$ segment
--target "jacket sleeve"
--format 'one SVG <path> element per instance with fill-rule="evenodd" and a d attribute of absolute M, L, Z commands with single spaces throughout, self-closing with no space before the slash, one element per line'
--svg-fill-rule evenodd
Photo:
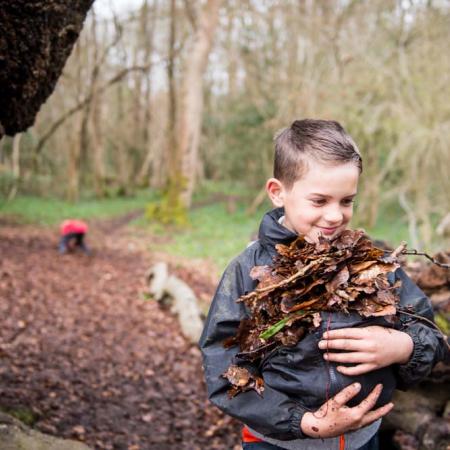
<path fill-rule="evenodd" d="M 230 399 L 226 391 L 230 388 L 228 381 L 221 376 L 234 361 L 238 350 L 237 346 L 225 349 L 222 342 L 227 338 L 235 335 L 241 319 L 247 314 L 243 303 L 237 303 L 236 299 L 241 295 L 253 289 L 252 282 L 245 268 L 243 271 L 240 261 L 236 260 L 229 265 L 222 277 L 212 302 L 200 342 L 208 394 L 210 401 L 227 414 L 234 417 L 243 422 L 261 434 L 275 439 L 288 440 L 308 437 L 301 433 L 300 422 L 306 410 L 283 393 L 275 390 L 266 384 L 262 397 L 253 390 L 241 393 Z M 257 367 L 249 366 L 251 372 L 258 372 Z"/>
<path fill-rule="evenodd" d="M 410 387 L 419 382 L 429 374 L 436 363 L 449 357 L 446 343 L 441 333 L 425 321 L 412 318 L 405 314 L 401 315 L 402 326 L 401 331 L 406 333 L 412 338 L 414 345 L 413 352 L 409 360 L 406 364 L 398 366 L 397 375 L 400 389 L 405 389 Z M 413 306 L 413 313 L 434 322 L 434 315 L 430 300 L 426 296 L 414 282 L 410 279 L 402 269 L 398 269 L 395 274 L 397 279 L 401 280 L 402 284 L 400 291 L 400 304 L 402 307 L 409 306 Z"/>

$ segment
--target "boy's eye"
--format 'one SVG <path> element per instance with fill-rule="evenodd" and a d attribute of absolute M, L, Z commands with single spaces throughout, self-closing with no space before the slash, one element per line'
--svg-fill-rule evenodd
<path fill-rule="evenodd" d="M 311 200 L 314 205 L 319 206 L 323 206 L 326 202 L 326 200 L 324 199 L 313 199 Z"/>
<path fill-rule="evenodd" d="M 354 199 L 346 199 L 342 201 L 342 204 L 346 206 L 349 206 L 354 203 Z"/>

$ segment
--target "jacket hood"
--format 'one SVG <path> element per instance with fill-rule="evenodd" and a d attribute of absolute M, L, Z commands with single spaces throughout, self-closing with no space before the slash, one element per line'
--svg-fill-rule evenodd
<path fill-rule="evenodd" d="M 277 208 L 268 212 L 264 215 L 259 228 L 258 237 L 262 246 L 266 248 L 271 254 L 275 253 L 275 245 L 280 243 L 287 244 L 293 241 L 298 235 L 279 223 L 279 219 L 284 215 L 284 208 Z"/>

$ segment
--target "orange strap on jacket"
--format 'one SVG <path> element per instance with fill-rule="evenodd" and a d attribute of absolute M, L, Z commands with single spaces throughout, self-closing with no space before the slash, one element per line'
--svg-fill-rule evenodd
<path fill-rule="evenodd" d="M 244 426 L 242 430 L 242 442 L 247 443 L 259 442 L 263 442 L 263 440 L 255 436 L 249 431 L 247 427 Z M 345 450 L 345 436 L 340 434 L 339 439 L 339 450 Z"/>
<path fill-rule="evenodd" d="M 242 430 L 242 442 L 246 443 L 263 442 L 263 440 L 253 435 L 248 429 L 248 428 L 244 426 Z"/>

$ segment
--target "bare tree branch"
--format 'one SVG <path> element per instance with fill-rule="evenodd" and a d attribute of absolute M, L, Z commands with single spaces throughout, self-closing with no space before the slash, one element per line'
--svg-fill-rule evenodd
<path fill-rule="evenodd" d="M 133 66 L 124 69 L 120 71 L 97 90 L 95 93 L 91 92 L 83 99 L 70 109 L 63 114 L 60 118 L 55 121 L 39 140 L 35 147 L 34 153 L 38 154 L 41 152 L 44 145 L 47 141 L 54 133 L 65 121 L 91 101 L 94 94 L 101 94 L 114 84 L 120 81 L 131 72 L 138 71 L 145 71 L 149 70 L 151 66 L 156 63 L 150 63 L 142 66 L 141 65 Z M 158 63 L 165 62 L 165 59 L 158 61 Z"/>

